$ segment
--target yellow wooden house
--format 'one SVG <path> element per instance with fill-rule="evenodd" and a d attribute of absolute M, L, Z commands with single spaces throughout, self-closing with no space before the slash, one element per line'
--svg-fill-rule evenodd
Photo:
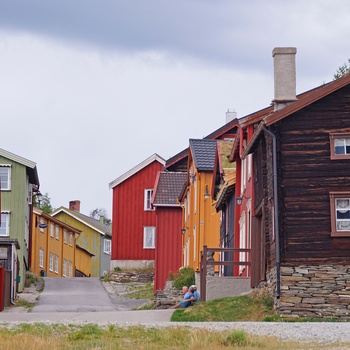
<path fill-rule="evenodd" d="M 215 158 L 216 154 L 217 140 L 201 139 L 189 139 L 188 173 L 187 184 L 181 196 L 180 200 L 183 210 L 183 265 L 193 268 L 198 273 L 200 269 L 200 255 L 204 245 L 211 247 L 218 247 L 220 242 L 220 214 L 216 212 L 215 206 L 212 201 L 211 197 L 213 182 L 213 174 Z"/>
<path fill-rule="evenodd" d="M 81 232 L 76 242 L 78 249 L 81 253 L 86 253 L 90 254 L 90 259 L 86 256 L 80 256 L 76 263 L 79 265 L 79 272 L 89 277 L 100 277 L 109 272 L 110 268 L 111 246 L 111 227 L 104 222 L 102 217 L 98 220 L 80 213 L 80 200 L 69 201 L 69 208 L 60 207 L 53 211 L 50 215 L 55 218 L 71 226 L 78 228 Z M 91 260 L 91 270 L 90 274 L 85 274 L 84 271 L 88 269 L 87 263 L 89 265 Z"/>
<path fill-rule="evenodd" d="M 46 214 L 41 210 L 34 207 L 33 211 L 31 249 L 31 254 L 30 267 L 32 272 L 37 275 L 52 277 L 75 277 L 76 273 L 76 260 L 77 256 L 76 241 L 82 231 L 64 223 Z"/>

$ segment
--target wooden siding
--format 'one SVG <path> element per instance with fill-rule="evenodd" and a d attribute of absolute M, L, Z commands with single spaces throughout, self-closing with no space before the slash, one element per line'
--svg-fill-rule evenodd
<path fill-rule="evenodd" d="M 82 232 L 76 242 L 76 244 L 85 249 L 89 252 L 94 255 L 92 258 L 91 273 L 91 277 L 100 277 L 100 254 L 101 234 L 90 227 L 86 225 L 82 222 L 72 217 L 64 212 L 58 212 L 54 217 L 59 220 L 64 222 L 71 226 L 76 228 Z M 89 269 L 87 265 L 84 269 L 85 270 Z"/>
<path fill-rule="evenodd" d="M 10 234 L 9 238 L 18 240 L 20 247 L 17 251 L 20 266 L 19 275 L 21 276 L 20 281 L 18 284 L 18 291 L 21 292 L 23 290 L 25 278 L 25 274 L 28 262 L 29 231 L 30 219 L 30 206 L 28 203 L 28 192 L 29 180 L 26 171 L 26 166 L 23 165 L 16 162 L 0 156 L 0 164 L 11 164 L 11 187 L 10 191 L 2 190 L 1 197 L 1 211 L 10 211 Z"/>
<path fill-rule="evenodd" d="M 37 213 L 33 213 L 32 241 L 31 262 L 31 270 L 34 274 L 39 275 L 43 269 L 46 273 L 47 277 L 63 277 L 63 259 L 67 259 L 66 271 L 66 275 L 68 278 L 68 261 L 72 262 L 72 277 L 75 277 L 75 256 L 76 242 L 75 233 L 68 229 L 67 230 L 67 243 L 64 242 L 64 233 L 65 227 L 46 217 L 42 219 L 42 223 L 48 224 L 48 227 L 44 229 L 40 229 L 38 225 L 41 221 L 41 215 Z M 53 268 L 51 271 L 49 267 L 50 260 L 49 262 L 50 253 L 52 253 L 54 258 L 53 263 Z M 55 255 L 59 257 L 58 273 L 55 272 Z M 42 249 L 44 254 L 43 257 L 43 266 L 39 266 L 40 262 L 40 249 Z M 54 225 L 54 238 L 50 234 L 50 228 L 52 222 Z M 69 243 L 69 236 L 71 232 L 73 235 L 73 241 L 71 246 Z M 59 239 L 56 238 L 56 226 L 59 226 Z"/>
<path fill-rule="evenodd" d="M 155 211 L 144 211 L 144 189 L 153 189 L 157 173 L 163 169 L 163 165 L 156 161 L 150 164 L 120 184 L 113 188 L 112 239 L 112 251 L 111 260 L 155 260 L 155 249 L 143 249 L 143 230 L 144 226 L 156 226 L 156 215 Z"/>
<path fill-rule="evenodd" d="M 182 254 L 181 213 L 182 211 L 180 207 L 176 208 L 172 207 L 157 207 L 156 212 L 157 216 L 156 221 L 157 230 L 156 235 L 155 273 L 154 284 L 154 293 L 158 290 L 164 290 L 165 284 L 169 277 L 169 272 L 177 273 L 182 264 Z"/>
<path fill-rule="evenodd" d="M 331 261 L 349 261 L 350 251 L 350 237 L 331 238 L 331 229 L 329 191 L 350 191 L 350 160 L 330 160 L 330 149 L 329 132 L 350 131 L 350 85 L 307 107 L 277 123 L 273 131 L 276 135 L 279 158 L 278 163 L 278 177 L 280 204 L 281 261 L 285 263 L 305 263 L 309 261 L 316 263 L 323 263 L 327 259 Z"/>

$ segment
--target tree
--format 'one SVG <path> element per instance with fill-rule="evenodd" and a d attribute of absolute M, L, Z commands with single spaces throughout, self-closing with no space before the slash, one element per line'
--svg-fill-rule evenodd
<path fill-rule="evenodd" d="M 109 219 L 107 213 L 106 209 L 102 208 L 97 208 L 92 211 L 91 211 L 89 216 L 99 221 L 102 216 L 104 220 L 104 224 L 110 226 L 111 224 L 111 219 Z"/>
<path fill-rule="evenodd" d="M 46 194 L 42 195 L 42 198 L 39 202 L 37 196 L 34 196 L 34 205 L 38 208 L 42 210 L 45 214 L 50 214 L 54 209 L 51 204 L 51 198 L 50 198 L 48 193 L 44 193 Z"/>
<path fill-rule="evenodd" d="M 348 62 L 343 64 L 342 66 L 338 68 L 336 74 L 334 74 L 334 80 L 338 79 L 349 73 L 350 73 L 350 59 L 348 59 Z"/>

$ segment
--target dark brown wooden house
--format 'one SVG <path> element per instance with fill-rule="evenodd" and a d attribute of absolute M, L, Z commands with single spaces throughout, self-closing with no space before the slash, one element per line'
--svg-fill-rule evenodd
<path fill-rule="evenodd" d="M 253 115 L 242 119 L 239 126 L 244 129 L 253 126 L 254 132 L 242 154 L 243 159 L 249 154 L 253 154 L 254 184 L 254 214 L 252 221 L 254 236 L 265 246 L 263 263 L 264 279 L 273 288 L 277 309 L 283 317 L 349 317 L 350 313 L 349 299 L 350 295 L 350 74 L 342 78 L 323 85 L 296 97 L 293 91 L 281 98 L 275 88 L 274 110 L 262 116 Z M 284 52 L 274 49 L 274 56 Z M 275 65 L 275 85 L 277 71 Z M 287 48 L 292 55 L 291 48 Z"/>

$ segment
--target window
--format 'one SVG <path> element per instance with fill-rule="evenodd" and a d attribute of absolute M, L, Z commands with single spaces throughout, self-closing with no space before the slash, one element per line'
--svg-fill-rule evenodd
<path fill-rule="evenodd" d="M 66 277 L 67 269 L 67 260 L 65 259 L 63 259 L 63 269 L 62 273 L 63 277 Z"/>
<path fill-rule="evenodd" d="M 330 195 L 331 220 L 331 236 L 350 236 L 350 192 L 331 192 Z"/>
<path fill-rule="evenodd" d="M 148 249 L 156 248 L 155 247 L 155 227 L 144 227 L 143 247 L 143 248 Z"/>
<path fill-rule="evenodd" d="M 349 159 L 350 157 L 350 133 L 333 133 L 335 134 L 330 134 L 330 152 L 331 156 L 330 156 L 332 160 L 343 159 Z"/>
<path fill-rule="evenodd" d="M 53 253 L 50 252 L 49 259 L 49 270 L 52 271 L 53 271 Z"/>
<path fill-rule="evenodd" d="M 67 238 L 68 234 L 66 229 L 64 229 L 64 243 L 67 244 Z"/>
<path fill-rule="evenodd" d="M 73 244 L 73 233 L 70 232 L 69 243 L 70 246 L 74 245 Z"/>
<path fill-rule="evenodd" d="M 50 226 L 50 236 L 53 237 L 54 237 L 54 225 L 51 221 Z"/>
<path fill-rule="evenodd" d="M 1 190 L 11 190 L 11 165 L 5 164 L 0 164 L 0 185 Z"/>
<path fill-rule="evenodd" d="M 60 235 L 59 234 L 59 227 L 60 226 L 56 225 L 55 230 L 56 235 L 56 239 L 59 240 Z"/>
<path fill-rule="evenodd" d="M 39 250 L 39 267 L 43 268 L 44 266 L 44 251 L 41 247 Z"/>
<path fill-rule="evenodd" d="M 9 236 L 10 234 L 9 230 L 10 224 L 10 213 L 8 212 L 1 212 L 1 219 L 0 232 L 0 236 Z"/>
<path fill-rule="evenodd" d="M 193 259 L 194 263 L 196 261 L 197 247 L 197 241 L 196 232 L 196 228 L 194 225 L 193 230 Z"/>
<path fill-rule="evenodd" d="M 153 192 L 153 189 L 145 189 L 144 192 L 144 210 L 146 211 L 153 210 L 151 203 L 152 196 Z"/>
<path fill-rule="evenodd" d="M 59 256 L 57 255 L 55 255 L 55 273 L 58 274 L 59 270 Z"/>
<path fill-rule="evenodd" d="M 104 242 L 104 253 L 109 254 L 110 256 L 111 252 L 111 240 L 109 239 L 105 239 Z"/>
<path fill-rule="evenodd" d="M 246 247 L 246 216 L 245 211 L 244 211 L 239 221 L 239 229 L 240 241 L 239 246 L 241 249 L 245 249 Z M 246 257 L 244 252 L 240 252 L 239 254 L 239 258 L 240 262 L 244 262 L 246 261 Z M 239 273 L 242 274 L 245 268 L 245 265 L 239 265 Z"/>
<path fill-rule="evenodd" d="M 69 261 L 68 266 L 68 277 L 72 277 L 72 263 L 73 262 Z"/>

